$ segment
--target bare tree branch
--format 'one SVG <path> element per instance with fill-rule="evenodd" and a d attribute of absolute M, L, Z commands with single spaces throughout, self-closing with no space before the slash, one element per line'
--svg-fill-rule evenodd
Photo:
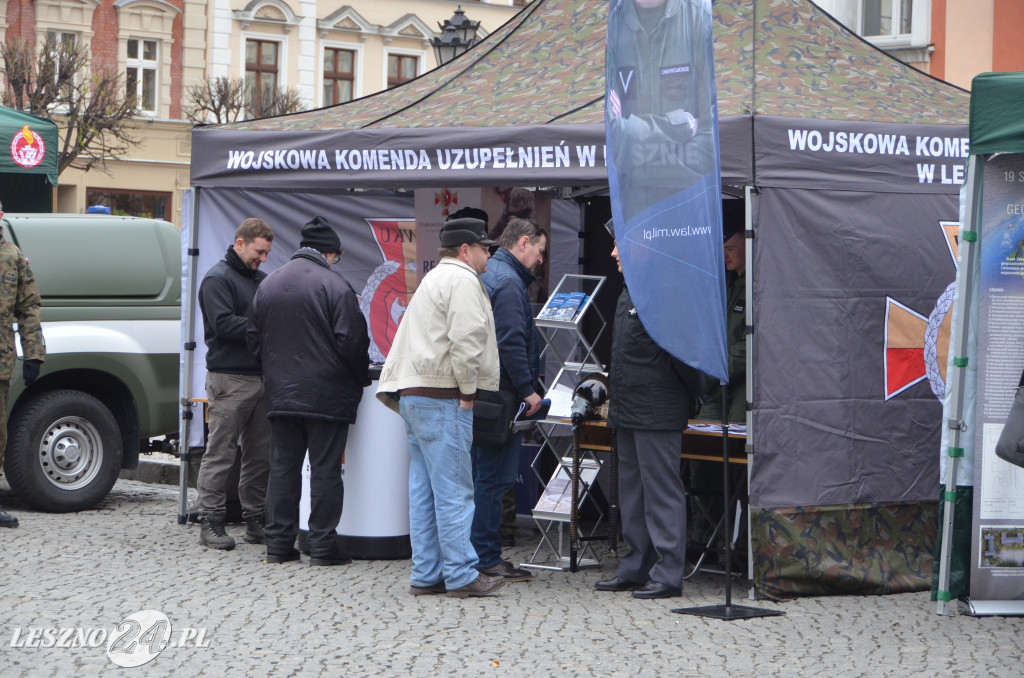
<path fill-rule="evenodd" d="M 88 47 L 49 36 L 36 54 L 31 45 L 17 37 L 0 45 L 0 70 L 6 78 L 7 86 L 0 95 L 0 100 L 4 105 L 52 120 L 57 123 L 61 139 L 58 157 L 58 173 L 70 166 L 87 171 L 91 169 L 105 170 L 105 160 L 126 155 L 139 142 L 131 134 L 130 122 L 137 113 L 137 99 L 134 92 L 126 92 L 125 82 L 116 70 L 104 68 L 89 70 Z"/>
<path fill-rule="evenodd" d="M 307 108 L 296 87 L 284 88 L 262 88 L 255 97 L 249 92 L 241 78 L 219 77 L 187 88 L 186 95 L 191 105 L 187 110 L 186 115 L 192 122 L 213 122 L 219 124 L 239 121 L 244 116 L 249 119 L 272 116 L 301 111 Z"/>
<path fill-rule="evenodd" d="M 186 95 L 192 106 L 186 110 L 186 116 L 193 122 L 214 122 L 219 124 L 238 121 L 244 108 L 244 84 L 240 78 L 217 77 L 205 82 L 191 85 L 187 88 Z"/>

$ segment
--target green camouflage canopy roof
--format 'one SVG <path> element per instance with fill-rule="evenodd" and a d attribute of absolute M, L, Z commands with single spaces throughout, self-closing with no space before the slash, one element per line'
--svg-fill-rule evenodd
<path fill-rule="evenodd" d="M 603 123 L 605 38 L 608 0 L 536 0 L 464 55 L 401 86 L 337 106 L 290 115 L 231 124 L 222 127 L 243 130 L 292 130 L 490 126 Z M 720 117 L 759 115 L 851 121 L 966 125 L 970 94 L 899 62 L 856 36 L 808 0 L 718 0 L 714 3 L 716 68 Z"/>

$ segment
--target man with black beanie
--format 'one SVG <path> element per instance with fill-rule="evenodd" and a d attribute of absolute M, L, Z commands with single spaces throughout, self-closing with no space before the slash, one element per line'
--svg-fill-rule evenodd
<path fill-rule="evenodd" d="M 347 565 L 352 559 L 337 547 L 336 530 L 344 506 L 341 467 L 349 425 L 354 423 L 364 387 L 369 385 L 368 331 L 353 289 L 341 275 L 331 269 L 343 253 L 339 236 L 323 217 L 317 216 L 302 227 L 300 247 L 288 263 L 269 275 L 255 295 L 247 337 L 250 349 L 263 367 L 272 446 L 265 529 L 268 564 L 300 560 L 294 545 L 298 530 L 302 462 L 308 449 L 311 468 L 309 532 L 310 565 Z"/>

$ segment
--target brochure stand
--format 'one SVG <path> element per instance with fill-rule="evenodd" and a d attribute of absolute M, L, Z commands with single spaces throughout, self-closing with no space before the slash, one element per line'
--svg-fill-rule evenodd
<path fill-rule="evenodd" d="M 554 379 L 546 385 L 545 397 L 552 401 L 547 419 L 538 422 L 538 430 L 544 441 L 531 463 L 534 474 L 545 487 L 532 513 L 534 521 L 541 534 L 541 540 L 529 561 L 520 565 L 525 568 L 564 571 L 601 566 L 590 542 L 604 518 L 590 491 L 603 462 L 592 451 L 576 452 L 575 460 L 570 451 L 572 394 L 581 375 L 592 372 L 604 372 L 605 367 L 594 358 L 594 346 L 607 325 L 593 300 L 605 281 L 605 277 L 568 274 L 563 276 L 534 321 L 545 342 L 540 358 L 548 353 L 558 360 L 559 370 Z M 576 523 L 577 511 L 588 503 L 598 515 L 589 534 L 582 534 Z M 591 341 L 584 336 L 580 326 L 587 313 L 596 314 L 600 328 Z M 550 474 L 543 473 L 541 466 L 553 459 L 556 467 Z M 540 559 L 544 550 L 548 559 Z M 578 482 L 572 483 L 574 471 Z"/>

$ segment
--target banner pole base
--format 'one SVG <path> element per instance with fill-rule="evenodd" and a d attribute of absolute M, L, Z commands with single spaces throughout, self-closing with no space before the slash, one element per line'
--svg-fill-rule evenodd
<path fill-rule="evenodd" d="M 785 615 L 785 611 L 767 609 L 736 605 L 713 605 L 709 606 L 671 609 L 672 613 L 698 616 L 730 621 L 754 618 Z"/>

